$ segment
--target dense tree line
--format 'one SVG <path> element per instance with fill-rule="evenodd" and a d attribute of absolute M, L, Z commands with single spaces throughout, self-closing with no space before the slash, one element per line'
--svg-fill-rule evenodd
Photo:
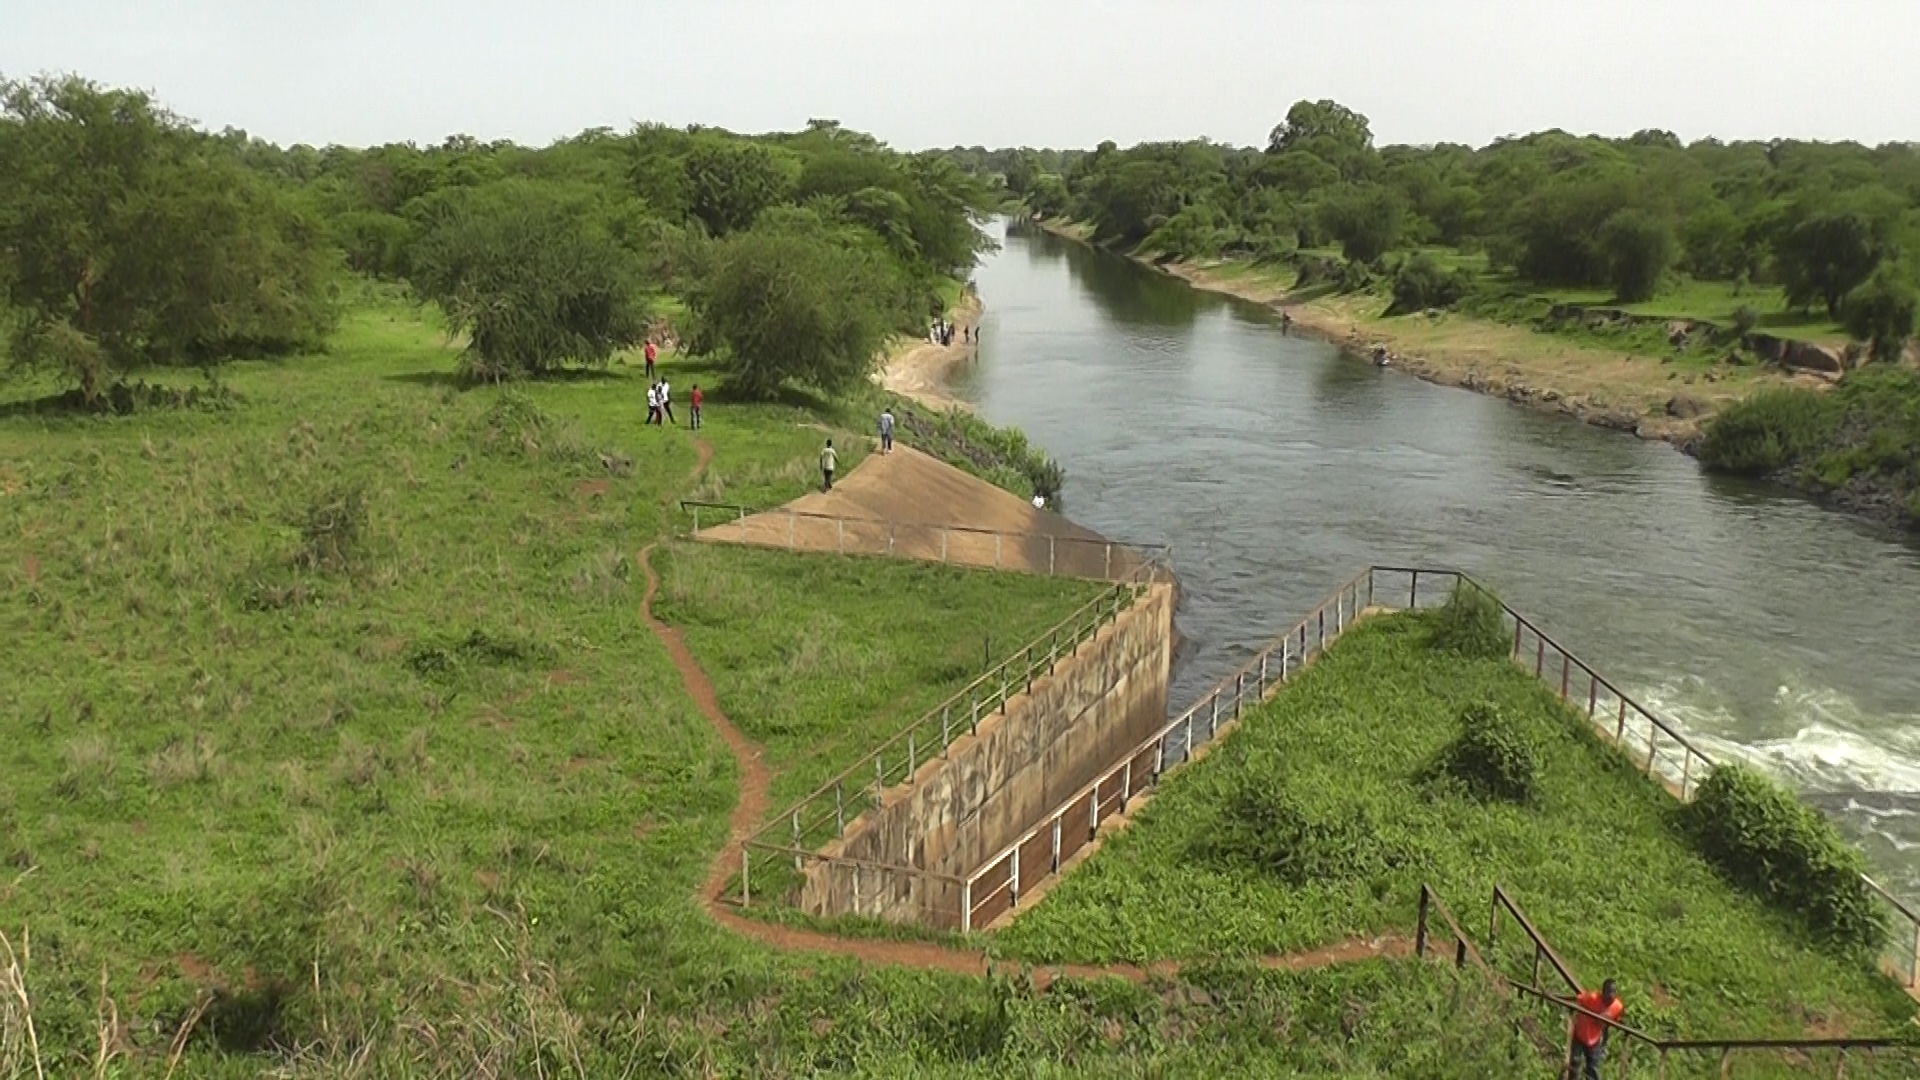
<path fill-rule="evenodd" d="M 985 241 L 975 222 L 987 188 L 942 154 L 904 155 L 827 120 L 793 133 L 746 137 L 715 129 L 641 125 L 623 134 L 599 128 L 539 149 L 455 135 L 434 146 L 280 147 L 231 129 L 209 134 L 172 115 L 145 95 L 64 77 L 0 85 L 0 322 L 13 363 L 61 370 L 89 401 L 141 366 L 195 364 L 316 347 L 333 325 L 350 274 L 403 282 L 421 299 L 438 303 L 468 342 L 463 369 L 474 378 L 516 378 L 572 363 L 599 363 L 643 338 L 663 300 L 682 303 L 688 344 L 726 357 L 743 392 L 771 393 L 790 381 L 831 389 L 863 377 L 887 333 L 923 327 L 943 280 L 967 271 Z"/>
<path fill-rule="evenodd" d="M 1621 140 L 1551 130 L 1488 145 L 1375 146 L 1368 119 L 1332 101 L 1295 103 L 1262 148 L 1237 148 L 1205 141 L 1145 143 L 1125 150 L 1106 142 L 1090 152 L 957 148 L 948 154 L 1039 215 L 1090 222 L 1100 243 L 1190 258 L 1280 259 L 1302 251 L 1335 247 L 1347 259 L 1370 264 L 1394 250 L 1445 248 L 1484 253 L 1492 270 L 1537 285 L 1606 287 L 1623 303 L 1647 299 L 1680 276 L 1780 291 L 1791 308 L 1835 317 L 1886 356 L 1913 330 L 1913 284 L 1920 271 L 1920 146 L 1900 143 L 1871 148 L 1851 143 L 1682 141 L 1667 131 L 1647 130 Z"/>

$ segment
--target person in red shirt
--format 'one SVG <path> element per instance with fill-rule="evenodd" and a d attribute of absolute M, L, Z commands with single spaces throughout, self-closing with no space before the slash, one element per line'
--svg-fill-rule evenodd
<path fill-rule="evenodd" d="M 698 429 L 702 426 L 703 392 L 698 384 L 693 384 L 690 397 L 691 409 L 691 429 Z"/>
<path fill-rule="evenodd" d="M 1582 990 L 1576 999 L 1576 1004 L 1586 1012 L 1575 1012 L 1572 1021 L 1572 1042 L 1567 1076 L 1579 1080 L 1601 1080 L 1600 1066 L 1611 1027 L 1590 1013 L 1617 1023 L 1624 1013 L 1624 1003 L 1617 998 L 1615 981 L 1607 978 L 1599 991 Z"/>
<path fill-rule="evenodd" d="M 657 344 L 651 339 L 647 339 L 643 350 L 645 366 L 645 375 L 648 380 L 652 380 L 655 376 L 658 351 Z"/>

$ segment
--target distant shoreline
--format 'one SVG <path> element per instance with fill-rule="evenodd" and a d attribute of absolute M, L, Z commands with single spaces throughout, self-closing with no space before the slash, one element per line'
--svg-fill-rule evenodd
<path fill-rule="evenodd" d="M 942 411 L 952 409 L 973 412 L 973 405 L 952 395 L 950 377 L 954 368 L 975 358 L 977 347 L 973 342 L 961 343 L 960 332 L 977 325 L 983 304 L 976 292 L 967 291 L 949 315 L 956 328 L 954 345 L 944 346 L 925 340 L 904 342 L 893 348 L 876 378 L 883 388 L 931 409 Z"/>

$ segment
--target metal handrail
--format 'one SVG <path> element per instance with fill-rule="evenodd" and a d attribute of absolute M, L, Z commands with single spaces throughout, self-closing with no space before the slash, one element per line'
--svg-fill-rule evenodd
<path fill-rule="evenodd" d="M 1059 833 L 1063 819 L 1085 799 L 1094 799 L 1089 831 L 1096 833 L 1100 822 L 1114 815 L 1100 813 L 1099 791 L 1124 773 L 1126 778 L 1119 797 L 1121 813 L 1133 796 L 1157 785 L 1165 772 L 1193 758 L 1195 725 L 1205 712 L 1207 727 L 1204 743 L 1210 743 L 1239 719 L 1245 706 L 1248 676 L 1253 676 L 1254 703 L 1264 702 L 1298 670 L 1291 662 L 1297 657 L 1302 668 L 1356 621 L 1364 609 L 1373 605 L 1370 572 L 1364 572 L 1345 582 L 1297 624 L 1262 648 L 1240 668 L 1222 679 L 1179 715 L 1130 749 L 1102 774 L 1059 803 L 1019 837 L 983 863 L 967 878 L 968 902 L 962 929 L 972 930 L 976 913 L 1001 891 L 999 887 L 979 898 L 971 896 L 975 885 L 1007 863 L 1014 894 L 1008 910 L 1017 907 L 1021 892 L 1017 853 L 1047 831 L 1054 832 L 1053 851 L 1060 851 Z M 1134 791 L 1130 778 L 1137 762 L 1151 752 L 1154 764 L 1139 792 Z M 1177 742 L 1179 759 L 1169 763 L 1167 749 L 1176 730 L 1182 734 Z M 1270 680 L 1272 659 L 1276 651 L 1280 657 L 1279 678 Z M 1231 700 L 1224 727 L 1221 722 L 1222 701 Z M 1331 608 L 1335 621 L 1329 636 L 1326 615 Z M 1360 595 L 1363 581 L 1367 586 L 1365 603 Z M 1058 872 L 1058 865 L 1049 865 L 1048 873 Z"/>

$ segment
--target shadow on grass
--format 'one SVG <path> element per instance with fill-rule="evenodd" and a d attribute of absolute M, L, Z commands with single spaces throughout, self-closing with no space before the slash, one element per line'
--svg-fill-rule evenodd
<path fill-rule="evenodd" d="M 433 370 L 395 373 L 382 376 L 386 381 L 423 387 L 471 390 L 508 387 L 520 383 L 533 385 L 608 382 L 619 382 L 638 377 L 637 371 L 632 373 L 623 372 L 616 367 L 603 368 L 564 368 L 517 380 L 498 380 L 469 378 L 455 371 Z"/>
<path fill-rule="evenodd" d="M 78 388 L 42 396 L 0 403 L 0 420 L 31 416 L 70 418 L 125 416 L 158 410 L 214 410 L 231 408 L 243 402 L 240 396 L 219 385 L 178 387 L 141 382 L 117 383 L 103 391 L 96 399 L 88 400 Z"/>

